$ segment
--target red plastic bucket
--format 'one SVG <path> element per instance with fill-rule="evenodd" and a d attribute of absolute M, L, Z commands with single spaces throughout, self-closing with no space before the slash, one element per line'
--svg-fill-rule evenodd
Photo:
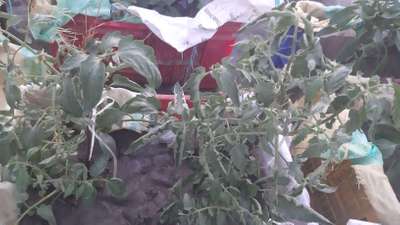
<path fill-rule="evenodd" d="M 221 61 L 221 59 L 231 54 L 235 40 L 235 34 L 242 24 L 231 22 L 223 25 L 211 39 L 187 50 L 182 53 L 177 52 L 174 48 L 161 40 L 154 34 L 143 24 L 137 24 L 113 21 L 105 21 L 95 17 L 91 17 L 82 15 L 78 15 L 63 27 L 70 31 L 65 34 L 66 40 L 81 48 L 89 37 L 95 37 L 100 38 L 110 32 L 120 31 L 122 34 L 131 35 L 137 39 L 145 40 L 145 43 L 151 46 L 155 51 L 158 66 L 160 70 L 163 80 L 162 86 L 169 87 L 178 82 L 183 82 L 190 75 L 195 67 L 202 66 L 208 69 L 213 65 Z M 208 75 L 201 84 L 201 90 L 212 90 L 216 88 L 216 81 Z M 146 82 L 143 77 L 131 70 L 126 70 L 121 73 L 126 76 L 140 83 Z M 51 55 L 56 55 L 58 48 L 54 42 L 50 48 Z"/>

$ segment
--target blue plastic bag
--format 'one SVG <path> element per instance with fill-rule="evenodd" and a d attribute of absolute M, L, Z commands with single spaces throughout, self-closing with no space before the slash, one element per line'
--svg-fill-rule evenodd
<path fill-rule="evenodd" d="M 352 142 L 344 144 L 339 148 L 338 156 L 339 160 L 347 160 L 345 159 L 351 160 L 353 165 L 383 165 L 383 159 L 382 154 L 377 146 L 370 142 L 368 142 L 366 135 L 361 131 L 358 130 L 352 133 Z"/>
<path fill-rule="evenodd" d="M 296 47 L 295 52 L 300 48 L 300 44 L 303 38 L 303 35 L 304 31 L 300 29 L 298 30 L 297 35 L 294 35 L 294 32 L 295 28 L 291 27 L 288 32 L 287 35 L 282 41 L 279 48 L 278 53 L 285 56 L 289 57 L 292 53 L 293 40 L 296 38 L 296 42 L 295 47 Z M 276 68 L 281 69 L 288 63 L 288 59 L 284 57 L 282 57 L 276 54 L 272 58 L 273 63 Z"/>

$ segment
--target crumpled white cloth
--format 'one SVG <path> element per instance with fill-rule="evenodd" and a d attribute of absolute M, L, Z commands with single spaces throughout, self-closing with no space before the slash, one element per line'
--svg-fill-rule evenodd
<path fill-rule="evenodd" d="M 257 17 L 271 10 L 278 1 L 272 0 L 214 0 L 201 9 L 194 18 L 184 17 L 171 17 L 162 15 L 155 11 L 135 6 L 128 6 L 127 11 L 141 18 L 144 24 L 156 35 L 161 39 L 173 47 L 179 52 L 182 52 L 200 43 L 210 39 L 217 31 L 219 27 L 230 21 L 244 23 L 248 22 Z"/>

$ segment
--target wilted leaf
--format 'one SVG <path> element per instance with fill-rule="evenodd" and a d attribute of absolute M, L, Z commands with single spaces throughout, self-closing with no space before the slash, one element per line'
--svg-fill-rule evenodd
<path fill-rule="evenodd" d="M 88 59 L 82 62 L 80 68 L 80 77 L 82 94 L 83 94 L 82 99 L 83 107 L 86 112 L 90 112 L 99 102 L 102 96 L 104 86 L 105 78 L 105 66 L 99 59 L 92 55 L 88 57 Z"/>

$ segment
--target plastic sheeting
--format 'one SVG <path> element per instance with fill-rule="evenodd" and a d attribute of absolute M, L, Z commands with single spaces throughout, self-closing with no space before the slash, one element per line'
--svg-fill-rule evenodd
<path fill-rule="evenodd" d="M 55 38 L 58 33 L 59 28 L 66 24 L 69 21 L 77 14 L 81 14 L 109 19 L 111 18 L 111 4 L 109 0 L 73 0 L 75 1 L 67 0 L 57 0 L 57 7 L 53 14 L 54 15 L 34 15 L 34 19 L 31 20 L 30 26 L 33 38 L 39 40 L 50 42 L 54 41 Z"/>

